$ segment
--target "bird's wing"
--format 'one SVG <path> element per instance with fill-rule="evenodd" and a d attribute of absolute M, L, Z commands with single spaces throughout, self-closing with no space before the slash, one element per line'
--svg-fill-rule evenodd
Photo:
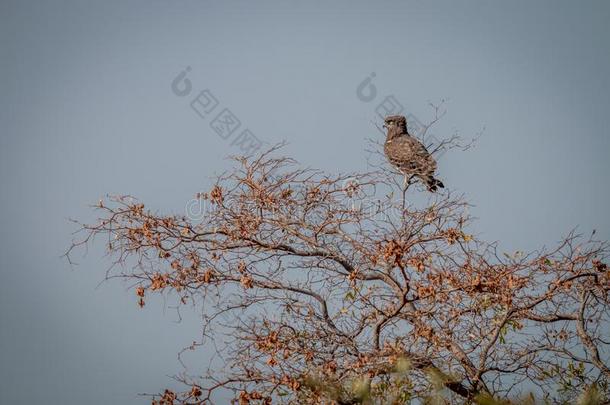
<path fill-rule="evenodd" d="M 404 156 L 404 162 L 399 166 L 403 169 L 408 170 L 414 170 L 418 171 L 423 169 L 434 172 L 436 168 L 436 163 L 423 144 L 415 138 L 409 135 L 401 136 L 393 140 L 393 146 L 398 155 Z"/>

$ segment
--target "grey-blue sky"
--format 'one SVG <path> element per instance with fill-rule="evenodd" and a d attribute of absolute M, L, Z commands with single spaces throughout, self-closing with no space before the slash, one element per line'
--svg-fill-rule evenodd
<path fill-rule="evenodd" d="M 0 108 L 1 252 L 0 317 L 0 403 L 31 403 L 41 400 L 65 404 L 145 403 L 136 393 L 156 390 L 169 382 L 166 376 L 180 370 L 175 354 L 198 333 L 193 318 L 176 325 L 173 311 L 164 311 L 160 300 L 139 311 L 134 298 L 119 281 L 96 288 L 108 264 L 98 246 L 73 271 L 59 256 L 70 243 L 68 218 L 93 219 L 87 205 L 106 193 L 131 193 L 153 207 L 168 212 L 181 212 L 193 194 L 209 185 L 208 176 L 227 167 L 224 156 L 236 152 L 170 90 L 170 81 L 187 65 L 192 67 L 191 78 L 196 89 L 210 88 L 258 137 L 271 143 L 285 138 L 291 143 L 286 150 L 304 164 L 333 171 L 363 170 L 365 138 L 379 136 L 370 122 L 377 101 L 366 104 L 356 98 L 356 86 L 372 71 L 380 96 L 393 93 L 408 110 L 424 120 L 430 114 L 426 101 L 449 98 L 448 113 L 434 133 L 441 136 L 456 129 L 468 137 L 485 125 L 486 131 L 473 151 L 445 154 L 440 163 L 440 176 L 451 188 L 465 193 L 479 219 L 474 229 L 487 239 L 500 240 L 506 248 L 527 250 L 553 243 L 574 226 L 587 233 L 596 227 L 601 237 L 610 238 L 610 217 L 607 213 L 610 139 L 610 6 L 605 2 L 333 2 L 297 2 L 119 1 L 3 1 L 0 5 Z"/>

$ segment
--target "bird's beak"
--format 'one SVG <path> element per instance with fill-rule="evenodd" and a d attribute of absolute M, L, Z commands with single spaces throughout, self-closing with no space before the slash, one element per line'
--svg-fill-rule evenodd
<path fill-rule="evenodd" d="M 383 125 L 384 126 L 382 127 L 387 129 L 387 124 L 384 123 Z"/>

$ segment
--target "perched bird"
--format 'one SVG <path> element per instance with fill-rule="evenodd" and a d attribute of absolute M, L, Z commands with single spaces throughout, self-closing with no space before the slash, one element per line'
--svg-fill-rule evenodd
<path fill-rule="evenodd" d="M 384 123 L 384 127 L 387 131 L 386 141 L 384 145 L 384 152 L 389 162 L 405 175 L 405 189 L 411 177 L 415 176 L 421 180 L 427 187 L 429 191 L 434 192 L 439 188 L 444 188 L 444 184 L 433 176 L 437 167 L 436 162 L 421 142 L 407 132 L 407 122 L 404 116 L 396 115 L 385 117 Z"/>

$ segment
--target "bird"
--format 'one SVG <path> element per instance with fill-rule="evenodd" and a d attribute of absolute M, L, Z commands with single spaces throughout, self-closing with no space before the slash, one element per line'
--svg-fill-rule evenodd
<path fill-rule="evenodd" d="M 409 134 L 407 128 L 407 122 L 405 117 L 401 115 L 392 115 L 385 118 L 383 127 L 387 130 L 386 140 L 384 146 L 384 153 L 390 164 L 392 165 L 405 176 L 404 185 L 405 191 L 411 178 L 416 177 L 422 181 L 430 192 L 435 192 L 440 188 L 444 188 L 444 184 L 433 176 L 437 168 L 437 163 L 422 143 L 417 139 Z"/>

